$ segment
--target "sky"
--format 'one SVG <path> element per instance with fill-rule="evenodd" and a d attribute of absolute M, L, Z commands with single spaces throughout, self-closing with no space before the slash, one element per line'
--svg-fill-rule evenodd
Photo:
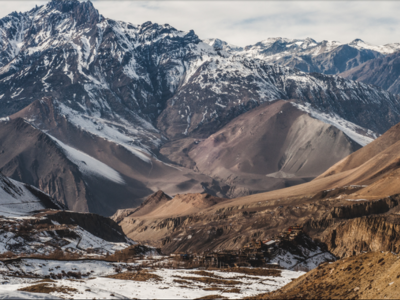
<path fill-rule="evenodd" d="M 92 0 L 94 5 L 102 15 L 108 18 L 139 24 L 149 21 L 161 24 L 168 24 L 180 30 L 186 31 L 193 30 L 201 39 L 210 38 L 217 38 L 238 46 L 244 46 L 253 44 L 271 37 L 302 38 L 311 37 L 317 41 L 328 40 L 334 40 L 346 43 L 358 38 L 375 45 L 400 42 L 400 1 L 339 1 L 300 1 L 266 1 L 169 1 L 165 0 L 153 1 Z M 13 11 L 28 11 L 36 5 L 44 5 L 47 1 L 2 1 L 0 3 L 0 18 Z"/>

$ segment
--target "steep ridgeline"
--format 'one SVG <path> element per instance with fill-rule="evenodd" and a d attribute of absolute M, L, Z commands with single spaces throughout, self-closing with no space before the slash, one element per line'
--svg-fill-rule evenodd
<path fill-rule="evenodd" d="M 237 118 L 248 112 L 246 116 L 250 118 L 279 100 L 291 102 L 284 108 L 298 115 L 308 114 L 306 127 L 294 119 L 289 120 L 292 132 L 305 132 L 307 128 L 313 128 L 311 136 L 318 133 L 317 128 L 323 128 L 320 140 L 339 141 L 343 148 L 341 154 L 328 161 L 332 164 L 358 148 L 352 141 L 363 147 L 400 120 L 399 97 L 370 85 L 316 73 L 309 74 L 283 66 L 269 64 L 265 59 L 238 54 L 241 50 L 223 43 L 219 46 L 201 41 L 193 31 L 182 32 L 167 24 L 161 25 L 148 22 L 138 25 L 108 19 L 99 14 L 90 1 L 66 0 L 54 1 L 25 13 L 13 13 L 0 20 L 0 137 L 5 155 L 0 154 L 0 169 L 8 176 L 36 186 L 73 209 L 110 215 L 120 208 L 135 207 L 151 193 L 160 189 L 169 194 L 205 192 L 222 197 L 248 194 L 286 186 L 287 180 L 274 175 L 268 184 L 259 183 L 246 192 L 236 185 L 248 170 L 246 161 L 241 161 L 239 178 L 234 182 L 228 180 L 229 174 L 221 176 L 214 171 L 220 167 L 215 163 L 211 171 L 201 162 L 205 160 L 195 148 L 212 144 L 212 134 L 227 134 L 232 124 L 247 122 Z M 325 162 L 319 168 L 299 174 L 301 182 L 319 174 L 330 166 Z M 290 153 L 294 135 L 290 134 L 284 149 L 277 149 L 278 155 L 285 162 L 284 154 Z M 292 159 L 292 167 L 286 166 L 284 172 L 293 171 L 295 166 L 300 167 L 307 157 L 300 155 L 301 159 Z M 267 174 L 279 172 L 284 165 L 276 164 L 258 176 L 265 179 Z M 269 134 L 277 138 L 278 132 L 259 129 L 256 134 Z M 257 153 L 250 153 L 252 162 L 257 162 Z M 38 150 L 38 145 L 46 149 L 48 157 Z M 279 119 L 279 111 L 274 111 L 272 120 Z M 277 156 L 266 155 L 265 160 L 274 160 Z M 221 165 L 224 170 L 232 170 L 231 165 Z M 173 152 L 186 154 L 178 158 L 173 156 Z M 258 136 L 254 141 L 262 141 L 262 136 Z M 58 175 L 66 181 L 56 180 Z M 205 142 L 200 145 L 198 139 Z"/>
<path fill-rule="evenodd" d="M 325 41 L 318 42 L 310 38 L 302 39 L 290 39 L 277 37 L 279 38 L 270 38 L 252 45 L 247 46 L 243 48 L 232 45 L 218 39 L 212 39 L 205 41 L 216 49 L 224 50 L 233 54 L 238 54 L 252 58 L 259 58 L 271 63 L 298 69 L 305 72 L 316 72 L 326 74 L 337 74 L 353 68 L 371 59 L 380 58 L 400 50 L 400 43 L 396 43 L 379 46 L 375 46 L 358 39 L 348 43 L 342 43 L 335 41 Z"/>
<path fill-rule="evenodd" d="M 36 211 L 44 209 L 53 209 L 60 210 L 65 208 L 64 206 L 53 199 L 48 195 L 33 187 L 11 179 L 0 173 L 0 216 L 9 217 L 19 217 L 28 215 Z"/>
<path fill-rule="evenodd" d="M 351 80 L 355 80 L 369 84 L 372 84 L 380 87 L 392 93 L 396 94 L 400 94 L 400 51 L 382 58 L 373 59 L 357 67 L 347 71 L 340 74 L 343 77 Z"/>

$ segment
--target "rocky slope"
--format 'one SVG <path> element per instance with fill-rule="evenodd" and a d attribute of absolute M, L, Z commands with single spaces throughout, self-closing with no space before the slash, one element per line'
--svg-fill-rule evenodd
<path fill-rule="evenodd" d="M 395 53 L 384 57 L 371 60 L 357 67 L 342 73 L 339 75 L 348 79 L 355 80 L 369 84 L 372 84 L 380 87 L 392 93 L 396 94 L 400 94 L 400 52 Z"/>
<path fill-rule="evenodd" d="M 400 285 L 399 276 L 399 255 L 388 252 L 372 252 L 354 256 L 331 263 L 326 263 L 298 278 L 279 290 L 267 294 L 263 294 L 248 298 L 246 299 L 291 299 L 295 298 L 330 299 L 398 299 L 398 289 Z"/>
<path fill-rule="evenodd" d="M 145 161 L 124 147 L 110 142 L 73 127 L 63 118 L 46 119 L 46 122 L 55 124 L 53 130 L 44 132 L 17 116 L 12 116 L 10 121 L 0 121 L 0 140 L 2 145 L 0 157 L 0 169 L 8 176 L 35 186 L 43 190 L 72 210 L 84 212 L 93 212 L 108 216 L 112 214 L 119 208 L 126 208 L 138 206 L 146 196 L 152 193 L 152 189 L 162 188 L 170 193 L 187 192 L 191 191 L 198 192 L 203 191 L 202 184 L 208 184 L 213 189 L 212 179 L 184 168 L 180 169 L 150 157 Z M 42 110 L 50 108 L 43 102 L 36 102 Z M 31 105 L 27 110 L 34 111 L 35 106 Z M 61 142 L 62 139 L 68 143 Z"/>
<path fill-rule="evenodd" d="M 65 207 L 53 199 L 48 195 L 33 187 L 11 179 L 0 173 L 0 215 L 7 217 L 16 217 L 28 215 L 33 212 L 48 208 L 51 209 L 62 209 Z"/>

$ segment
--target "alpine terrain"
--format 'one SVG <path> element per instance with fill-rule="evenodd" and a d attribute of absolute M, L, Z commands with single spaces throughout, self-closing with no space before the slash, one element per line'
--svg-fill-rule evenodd
<path fill-rule="evenodd" d="M 27 12 L 14 12 L 0 19 L 0 284 L 0 298 L 37 299 L 55 298 L 160 299 L 213 299 L 372 298 L 396 297 L 400 243 L 400 205 L 399 166 L 400 126 L 399 43 L 374 46 L 357 38 L 347 44 L 329 40 L 269 38 L 249 46 L 236 46 L 216 38 L 204 39 L 191 30 L 185 32 L 166 24 L 148 22 L 137 24 L 110 19 L 101 14 L 89 0 L 52 0 Z"/>
<path fill-rule="evenodd" d="M 161 25 L 148 22 L 138 25 L 108 19 L 99 14 L 90 1 L 54 1 L 25 13 L 13 13 L 1 19 L 0 113 L 3 118 L 0 127 L 2 145 L 11 144 L 0 158 L 0 169 L 7 175 L 40 188 L 72 209 L 110 215 L 118 209 L 137 206 L 151 193 L 161 189 L 170 194 L 205 191 L 217 196 L 232 197 L 279 188 L 311 180 L 339 160 L 372 140 L 400 121 L 399 97 L 388 92 L 362 83 L 345 80 L 340 77 L 299 71 L 282 65 L 273 64 L 265 57 L 225 46 L 221 48 L 216 42 L 202 41 L 193 31 L 182 32 L 167 24 Z M 217 158 L 204 164 L 204 152 L 213 142 L 241 156 L 235 160 L 218 160 L 219 150 L 212 155 Z M 324 163 L 318 163 L 318 155 L 307 162 L 311 153 L 324 152 L 323 147 L 329 148 L 329 142 L 342 149 Z M 238 126 L 253 137 L 254 147 L 248 147 L 245 140 L 226 147 Z M 260 129 L 239 125 L 256 115 L 268 112 L 269 117 L 262 121 L 271 124 L 282 124 L 277 127 L 256 124 Z M 385 55 L 396 49 L 396 44 L 374 49 L 359 41 L 354 49 Z M 267 139 L 276 146 L 273 152 L 262 151 Z M 311 132 L 306 140 L 297 140 L 296 132 Z M 303 153 L 291 153 L 298 146 L 306 147 Z M 290 100 L 283 108 L 281 117 L 279 107 Z M 10 139 L 9 131 L 14 132 L 14 138 Z M 19 146 L 16 152 L 11 143 Z M 284 117 L 286 110 L 290 117 Z"/>

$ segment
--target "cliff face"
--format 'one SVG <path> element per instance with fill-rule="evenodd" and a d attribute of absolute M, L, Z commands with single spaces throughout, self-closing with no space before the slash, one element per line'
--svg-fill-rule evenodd
<path fill-rule="evenodd" d="M 330 213 L 326 216 L 317 220 L 311 220 L 306 223 L 305 227 L 312 236 L 319 239 L 326 244 L 329 250 L 338 257 L 345 257 L 361 253 L 367 251 L 391 251 L 396 253 L 400 251 L 400 215 L 398 214 L 399 208 L 398 206 L 400 197 L 398 195 L 375 201 L 358 203 L 350 206 L 342 206 L 333 208 Z"/>
<path fill-rule="evenodd" d="M 290 226 L 296 223 L 303 225 L 305 230 L 311 237 L 324 243 L 329 251 L 339 257 L 344 257 L 365 251 L 400 251 L 400 214 L 398 216 L 400 196 L 395 196 L 369 201 L 351 201 L 344 199 L 347 195 L 355 192 L 363 187 L 349 187 L 335 190 L 322 192 L 312 197 L 308 197 L 292 199 L 279 199 L 275 201 L 265 201 L 251 204 L 219 208 L 212 206 L 206 210 L 190 214 L 178 216 L 153 217 L 129 215 L 119 223 L 128 237 L 162 248 L 163 252 L 168 253 L 179 251 L 191 251 L 195 252 L 220 249 L 238 249 L 253 239 L 265 239 L 272 238 Z"/>
<path fill-rule="evenodd" d="M 378 216 L 372 216 L 357 218 L 343 222 L 331 229 L 329 229 L 325 236 L 324 241 L 332 253 L 339 257 L 344 257 L 349 256 L 367 251 L 390 251 L 396 253 L 400 252 L 400 215 L 391 214 L 390 215 Z"/>

